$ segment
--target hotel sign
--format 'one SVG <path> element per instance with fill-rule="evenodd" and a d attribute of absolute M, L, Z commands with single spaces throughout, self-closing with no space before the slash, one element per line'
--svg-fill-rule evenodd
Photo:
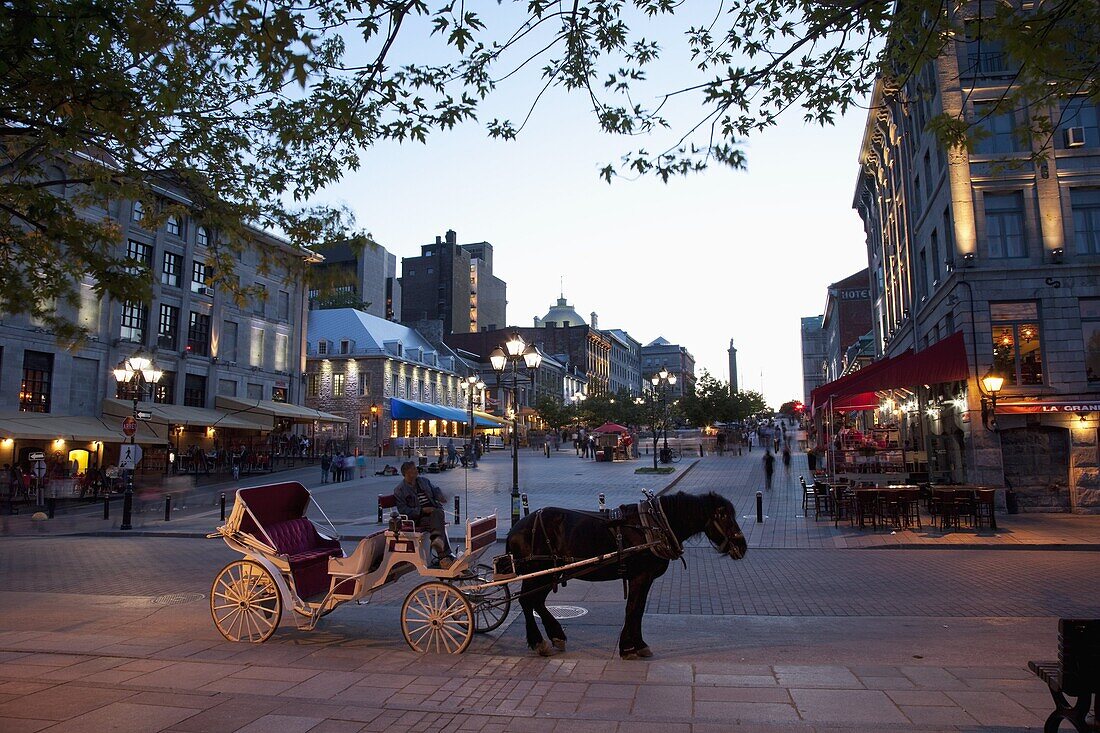
<path fill-rule="evenodd" d="M 995 411 L 999 414 L 1024 414 L 1047 413 L 1066 414 L 1100 412 L 1100 401 L 1081 401 L 1077 402 L 1023 402 L 998 404 Z"/>
<path fill-rule="evenodd" d="M 854 289 L 846 289 L 839 291 L 840 299 L 845 301 L 854 300 L 866 300 L 870 299 L 870 293 L 869 288 L 858 288 Z"/>

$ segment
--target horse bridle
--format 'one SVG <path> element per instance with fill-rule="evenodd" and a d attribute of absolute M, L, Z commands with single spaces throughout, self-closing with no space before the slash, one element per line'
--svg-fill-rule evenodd
<path fill-rule="evenodd" d="M 721 543 L 715 547 L 722 554 L 729 554 L 730 549 L 737 538 L 744 538 L 743 532 L 737 532 L 731 537 L 718 522 L 718 519 L 725 515 L 727 509 L 724 507 L 719 507 L 715 512 L 709 523 L 713 528 L 722 538 Z"/>

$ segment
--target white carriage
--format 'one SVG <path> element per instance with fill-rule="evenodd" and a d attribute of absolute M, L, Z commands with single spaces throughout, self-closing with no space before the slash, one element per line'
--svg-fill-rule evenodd
<path fill-rule="evenodd" d="M 495 515 L 466 522 L 465 543 L 448 569 L 432 565 L 429 537 L 405 519 L 361 540 L 350 554 L 343 552 L 336 529 L 305 487 L 296 481 L 238 490 L 231 516 L 210 538 L 220 537 L 244 558 L 228 563 L 215 577 L 210 596 L 211 615 L 220 633 L 230 641 L 264 642 L 279 625 L 284 608 L 291 611 L 299 629 L 312 630 L 323 616 L 345 602 L 364 600 L 375 591 L 414 571 L 430 580 L 415 587 L 406 597 L 401 610 L 402 632 L 407 643 L 418 652 L 460 653 L 468 647 L 475 633 L 495 629 L 506 619 L 512 598 L 506 584 L 492 582 L 491 570 L 477 561 L 497 540 Z M 329 528 L 321 530 L 306 514 L 311 502 L 317 507 Z"/>

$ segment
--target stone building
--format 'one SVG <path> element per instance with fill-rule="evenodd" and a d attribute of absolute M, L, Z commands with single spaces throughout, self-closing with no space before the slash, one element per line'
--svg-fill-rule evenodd
<path fill-rule="evenodd" d="M 609 357 L 610 361 L 609 390 L 613 393 L 624 391 L 636 396 L 641 394 L 642 388 L 641 365 L 641 344 L 627 332 L 621 329 L 607 329 L 602 331 L 609 339 L 611 346 Z M 596 313 L 591 314 L 593 326 L 597 323 Z"/>
<path fill-rule="evenodd" d="M 1086 97 L 1045 100 L 1012 112 L 997 112 L 993 106 L 1013 79 L 1016 63 L 993 41 L 958 34 L 949 50 L 912 76 L 902 89 L 890 89 L 880 80 L 870 101 L 854 204 L 865 225 L 876 347 L 887 358 L 911 349 L 917 352 L 960 332 L 971 371 L 967 382 L 916 390 L 921 403 L 937 399 L 935 390 L 955 392 L 945 430 L 927 426 L 963 463 L 954 470 L 969 482 L 1014 487 L 1022 506 L 1045 510 L 1100 511 L 1100 481 L 1097 458 L 1097 411 L 1100 407 L 1100 162 L 1100 108 Z M 973 148 L 945 148 L 926 126 L 939 113 L 962 117 L 977 131 Z M 983 427 L 980 379 L 992 366 L 1006 379 L 997 401 L 995 430 Z M 1019 134 L 1041 115 L 1057 122 L 1045 157 L 1032 157 L 1042 142 Z M 971 6 L 952 7 L 951 13 L 966 14 Z"/>
<path fill-rule="evenodd" d="M 402 258 L 401 296 L 403 320 L 442 320 L 445 333 L 464 333 L 502 328 L 506 323 L 506 283 L 493 274 L 493 246 L 487 242 L 458 245 L 455 231 L 449 229 L 444 237 L 436 237 L 435 243 L 421 246 L 421 256 Z"/>
<path fill-rule="evenodd" d="M 662 337 L 658 338 L 642 347 L 641 353 L 642 361 L 641 371 L 643 379 L 647 380 L 664 368 L 676 376 L 677 380 L 668 393 L 675 399 L 687 394 L 693 394 L 695 389 L 695 359 L 685 347 L 671 343 Z"/>
<path fill-rule="evenodd" d="M 163 376 L 151 395 L 159 414 L 137 434 L 140 443 L 163 446 L 171 442 L 177 452 L 197 443 L 210 450 L 220 439 L 219 431 L 229 424 L 257 435 L 272 429 L 270 405 L 285 404 L 288 418 L 301 399 L 306 294 L 301 279 L 283 271 L 260 268 L 263 250 L 278 250 L 307 259 L 314 257 L 272 234 L 256 229 L 234 266 L 241 283 L 261 285 L 267 295 L 239 307 L 227 293 L 210 285 L 211 252 L 221 233 L 204 224 L 200 216 L 171 216 L 156 229 L 146 225 L 144 203 L 119 198 L 84 212 L 89 216 L 111 218 L 120 229 L 117 255 L 133 260 L 133 267 L 146 270 L 153 283 L 149 303 L 123 303 L 99 300 L 90 282 L 79 283 L 79 302 L 75 307 L 59 303 L 59 313 L 89 330 L 89 339 L 72 350 L 61 347 L 54 335 L 27 316 L 4 316 L 0 324 L 0 412 L 35 412 L 55 416 L 62 425 L 68 417 L 97 418 L 108 408 L 117 416 L 115 397 L 129 399 L 127 388 L 116 384 L 111 371 L 125 358 L 139 350 L 150 353 Z M 267 417 L 252 425 L 215 408 L 218 396 L 246 400 L 267 410 Z M 122 441 L 119 416 L 103 420 L 107 434 L 97 442 L 95 458 L 105 464 L 117 461 L 117 448 L 109 455 L 104 444 Z M 162 203 L 190 205 L 186 192 L 166 182 L 152 188 Z M 11 458 L 22 461 L 26 452 L 41 447 L 34 441 L 12 437 Z M 145 466 L 167 468 L 169 453 L 161 446 L 146 454 Z M 49 175 L 63 181 L 61 166 Z M 187 411 L 170 409 L 170 405 L 193 408 Z M 71 197 L 71 189 L 58 192 Z"/>
<path fill-rule="evenodd" d="M 402 321 L 401 300 L 401 287 L 397 269 L 396 256 L 368 237 L 367 240 L 342 242 L 323 247 L 323 259 L 313 263 L 310 269 L 319 274 L 321 280 L 331 280 L 337 283 L 335 290 L 329 297 L 344 295 L 365 304 L 362 309 L 369 314 L 392 321 Z M 319 291 L 314 289 L 309 292 L 310 307 L 319 307 L 323 300 Z"/>
<path fill-rule="evenodd" d="M 339 428 L 321 436 L 322 442 L 346 450 L 360 450 L 369 454 L 392 454 L 399 440 L 463 436 L 468 422 L 465 413 L 468 402 L 467 384 L 459 372 L 453 355 L 440 353 L 427 339 L 409 327 L 349 308 L 310 311 L 308 315 L 308 338 L 305 378 L 305 401 L 309 407 L 346 418 L 351 428 L 346 437 Z"/>
<path fill-rule="evenodd" d="M 825 336 L 822 326 L 823 315 L 801 318 L 801 343 L 803 386 L 804 392 L 803 403 L 807 406 L 811 404 L 811 394 L 813 390 L 825 383 Z"/>
<path fill-rule="evenodd" d="M 850 347 L 871 330 L 872 311 L 867 268 L 830 285 L 827 290 L 827 299 L 821 326 L 824 337 L 824 379 L 831 382 L 844 374 L 848 367 L 845 357 Z"/>

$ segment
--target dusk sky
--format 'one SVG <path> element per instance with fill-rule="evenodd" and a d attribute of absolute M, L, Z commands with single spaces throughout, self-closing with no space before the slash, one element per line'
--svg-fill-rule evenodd
<path fill-rule="evenodd" d="M 596 310 L 601 328 L 623 328 L 644 344 L 659 336 L 686 347 L 696 358 L 698 375 L 705 369 L 723 380 L 728 379 L 726 350 L 732 337 L 738 350 L 741 388 L 762 389 L 771 407 L 802 396 L 799 318 L 823 311 L 826 285 L 866 267 L 863 228 L 852 206 L 865 111 L 857 109 L 831 127 L 806 126 L 795 108 L 775 127 L 746 142 L 748 170 L 717 169 L 662 184 L 659 180 L 614 180 L 610 185 L 599 179 L 599 168 L 635 147 L 663 150 L 669 139 L 631 140 L 601 134 L 581 96 L 550 91 L 517 142 L 489 141 L 481 123 L 470 123 L 420 144 L 380 144 L 365 152 L 363 168 L 327 191 L 329 201 L 349 204 L 362 228 L 401 260 L 449 229 L 457 231 L 459 243 L 487 241 L 494 245 L 494 272 L 508 283 L 508 325 L 529 325 L 558 298 L 560 278 L 564 278 L 564 295 L 583 317 Z M 534 80 L 521 81 L 490 100 L 479 117 L 522 117 Z M 699 111 L 683 105 L 671 113 L 684 121 Z"/>

